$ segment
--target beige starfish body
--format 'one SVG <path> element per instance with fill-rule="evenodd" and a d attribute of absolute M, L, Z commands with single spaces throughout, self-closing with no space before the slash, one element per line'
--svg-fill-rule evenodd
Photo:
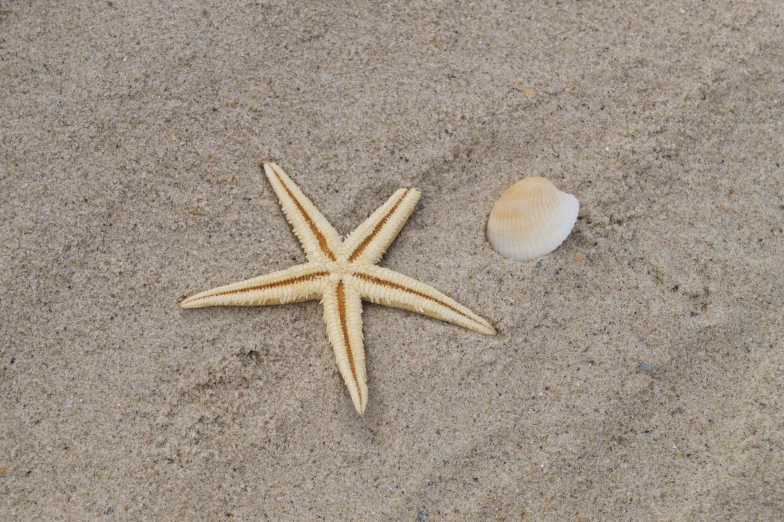
<path fill-rule="evenodd" d="M 182 308 L 194 308 L 212 306 L 257 306 L 289 303 L 321 299 L 328 335 L 340 370 L 357 411 L 361 414 L 365 411 L 368 399 L 362 329 L 362 300 L 413 311 L 483 333 L 494 335 L 496 331 L 491 324 L 444 294 L 425 284 L 401 274 L 377 265 L 387 248 L 394 240 L 415 208 L 420 196 L 416 189 L 400 189 L 343 241 L 331 225 L 279 166 L 268 162 L 263 168 L 280 201 L 284 212 L 306 253 L 307 262 L 284 270 L 202 292 L 183 301 Z"/>

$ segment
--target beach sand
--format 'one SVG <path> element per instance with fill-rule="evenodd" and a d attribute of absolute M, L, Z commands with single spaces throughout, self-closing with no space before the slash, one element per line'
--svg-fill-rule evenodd
<path fill-rule="evenodd" d="M 0 2 L 0 520 L 635 520 L 784 520 L 784 5 L 780 2 L 660 2 L 412 3 L 180 2 Z M 499 335 L 490 337 L 402 310 L 366 304 L 363 316 L 370 399 L 366 414 L 358 416 L 335 364 L 318 301 L 260 308 L 180 309 L 180 300 L 202 290 L 292 266 L 306 259 L 258 163 L 277 161 L 342 235 L 349 233 L 399 187 L 418 187 L 422 201 L 381 264 L 432 285 L 494 323 Z M 492 204 L 509 185 L 525 176 L 543 176 L 580 199 L 580 215 L 572 234 L 555 252 L 538 260 L 514 263 L 492 252 L 483 232 Z"/>

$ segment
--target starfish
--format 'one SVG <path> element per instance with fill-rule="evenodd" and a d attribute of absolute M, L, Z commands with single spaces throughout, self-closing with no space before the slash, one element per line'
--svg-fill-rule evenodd
<path fill-rule="evenodd" d="M 404 275 L 377 265 L 414 210 L 420 196 L 418 189 L 399 189 L 380 207 L 344 240 L 280 167 L 273 163 L 264 163 L 264 171 L 279 199 L 283 210 L 306 254 L 307 262 L 287 269 L 209 290 L 185 299 L 181 305 L 184 309 L 214 306 L 258 306 L 291 303 L 320 299 L 323 306 L 328 336 L 340 371 L 358 414 L 364 413 L 368 399 L 362 327 L 362 300 L 416 312 L 486 334 L 495 335 L 496 331 L 491 324 L 454 300 L 426 284 Z"/>

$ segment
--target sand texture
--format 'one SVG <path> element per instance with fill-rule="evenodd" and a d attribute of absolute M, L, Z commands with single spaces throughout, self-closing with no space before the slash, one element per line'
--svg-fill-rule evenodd
<path fill-rule="evenodd" d="M 0 0 L 0 520 L 540 521 L 783 520 L 784 510 L 784 1 L 675 1 L 423 2 L 68 2 Z M 351 231 L 400 187 L 418 187 L 423 197 L 381 264 L 437 287 L 494 324 L 499 335 L 488 336 L 405 311 L 366 304 L 363 316 L 370 400 L 365 415 L 358 416 L 335 364 L 318 301 L 269 307 L 180 309 L 181 300 L 202 290 L 292 266 L 306 259 L 261 168 L 263 160 L 278 162 L 342 235 Z M 486 219 L 498 196 L 524 176 L 544 176 L 580 200 L 580 214 L 572 234 L 553 254 L 531 262 L 511 262 L 493 252 L 485 238 Z"/>

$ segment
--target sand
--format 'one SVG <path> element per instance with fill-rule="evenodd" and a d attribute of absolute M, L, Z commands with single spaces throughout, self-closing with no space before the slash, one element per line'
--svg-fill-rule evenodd
<path fill-rule="evenodd" d="M 778 1 L 452 3 L 140 2 L 0 2 L 0 520 L 780 520 L 784 518 L 784 166 L 784 4 Z M 429 283 L 490 320 L 499 330 L 494 338 L 418 315 L 368 304 L 363 315 L 371 400 L 364 416 L 357 415 L 333 360 L 318 302 L 259 308 L 180 309 L 180 299 L 208 288 L 291 266 L 305 258 L 257 162 L 277 160 L 341 233 L 348 233 L 399 187 L 418 187 L 422 201 L 381 264 Z M 546 177 L 582 202 L 576 229 L 558 250 L 536 261 L 512 263 L 491 251 L 483 232 L 492 204 L 513 181 L 533 175 Z"/>

